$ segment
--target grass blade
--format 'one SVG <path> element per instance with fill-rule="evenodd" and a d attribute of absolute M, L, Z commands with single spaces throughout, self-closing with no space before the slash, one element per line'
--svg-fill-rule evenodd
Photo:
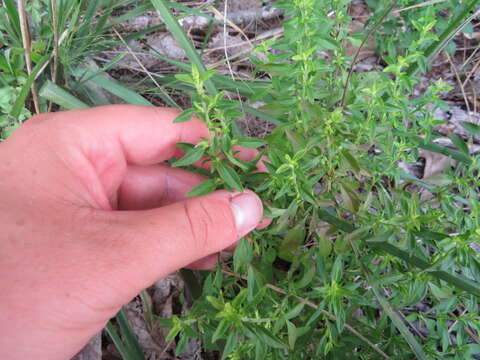
<path fill-rule="evenodd" d="M 391 320 L 393 324 L 401 334 L 409 345 L 412 350 L 415 354 L 417 359 L 426 360 L 428 359 L 422 347 L 418 342 L 397 313 L 392 307 L 388 301 L 384 296 L 380 290 L 375 284 L 371 276 L 369 269 L 360 261 L 360 266 L 362 270 L 369 285 L 373 291 L 380 305 L 385 312 Z M 362 259 L 361 254 L 357 247 L 356 247 L 349 238 L 349 242 L 355 254 L 358 259 Z"/>
<path fill-rule="evenodd" d="M 135 356 L 136 359 L 144 359 L 143 351 L 131 327 L 125 312 L 124 308 L 122 308 L 117 315 L 116 319 L 120 328 L 120 331 L 124 339 L 125 343 Z"/>
<path fill-rule="evenodd" d="M 15 1 L 11 0 L 4 0 L 4 4 L 6 12 L 8 24 L 5 24 L 5 29 L 15 44 L 20 47 L 21 45 L 21 35 L 19 15 L 16 6 Z"/>
<path fill-rule="evenodd" d="M 444 155 L 452 158 L 453 159 L 468 165 L 472 164 L 472 159 L 468 156 L 460 152 L 437 144 L 431 141 L 427 141 L 421 137 L 408 133 L 395 130 L 394 129 L 393 133 L 398 136 L 402 136 L 406 137 L 413 142 L 419 147 L 426 150 Z"/>
<path fill-rule="evenodd" d="M 270 123 L 276 125 L 283 125 L 284 123 L 276 118 L 257 109 L 250 106 L 246 104 L 242 104 L 240 110 L 243 110 L 251 114 L 269 122 Z"/>
<path fill-rule="evenodd" d="M 122 358 L 122 359 L 127 360 L 136 360 L 134 356 L 123 342 L 113 324 L 112 324 L 110 320 L 105 327 L 105 330 L 111 339 Z"/>
<path fill-rule="evenodd" d="M 349 223 L 343 220 L 338 218 L 331 214 L 327 211 L 322 209 L 317 210 L 319 218 L 325 221 L 341 230 L 349 233 L 354 231 L 355 227 Z"/>
<path fill-rule="evenodd" d="M 268 81 L 235 81 L 226 76 L 216 74 L 211 77 L 212 81 L 217 88 L 223 90 L 239 92 L 243 96 L 250 96 L 254 94 L 256 90 L 261 90 L 271 83 Z M 160 54 L 154 48 L 150 48 L 152 51 L 152 55 L 171 64 L 188 73 L 191 73 L 191 66 L 183 62 L 171 59 Z M 171 76 L 165 76 L 158 80 L 165 82 L 165 81 L 174 83 L 174 85 L 179 82 Z M 276 124 L 282 124 L 277 119 Z"/>
<path fill-rule="evenodd" d="M 457 274 L 453 274 L 442 270 L 436 270 L 434 265 L 416 256 L 412 255 L 406 251 L 400 249 L 387 241 L 391 234 L 390 233 L 386 233 L 374 238 L 366 240 L 366 242 L 369 246 L 386 252 L 401 259 L 411 266 L 414 266 L 422 270 L 426 270 L 429 274 L 450 284 L 459 289 L 467 292 L 475 296 L 480 296 L 480 284 Z"/>
<path fill-rule="evenodd" d="M 172 35 L 179 44 L 184 50 L 189 60 L 196 66 L 202 76 L 206 72 L 206 68 L 196 51 L 196 50 L 175 18 L 169 8 L 163 0 L 151 0 L 152 4 L 159 13 Z M 211 79 L 205 80 L 205 86 L 210 95 L 216 95 L 218 92 Z"/>
<path fill-rule="evenodd" d="M 439 37 L 437 42 L 433 43 L 430 47 L 428 47 L 424 54 L 426 58 L 426 63 L 430 63 L 448 44 L 470 21 L 478 15 L 478 11 L 470 15 L 469 14 L 480 2 L 479 0 L 471 0 L 464 8 L 455 19 L 452 20 L 449 25 L 442 33 Z M 407 71 L 408 76 L 413 76 L 417 73 L 420 67 L 417 61 L 416 63 L 411 65 Z"/>
<path fill-rule="evenodd" d="M 123 308 L 117 313 L 116 320 L 120 331 L 120 335 L 111 321 L 107 323 L 105 329 L 108 334 L 112 340 L 124 360 L 145 360 L 144 354 L 142 349 L 130 325 L 124 309 Z"/>
<path fill-rule="evenodd" d="M 154 105 L 142 96 L 129 89 L 117 82 L 106 78 L 100 74 L 97 75 L 87 70 L 83 72 L 82 77 L 84 76 L 90 80 L 93 83 L 113 94 L 130 104 L 137 105 L 148 106 L 152 106 Z"/>
<path fill-rule="evenodd" d="M 48 80 L 40 90 L 39 95 L 44 98 L 52 102 L 61 106 L 66 109 L 82 109 L 89 108 L 89 106 L 74 96 L 64 89 Z"/>
<path fill-rule="evenodd" d="M 15 102 L 10 115 L 15 119 L 17 119 L 21 112 L 24 106 L 27 97 L 30 91 L 32 85 L 37 75 L 50 58 L 49 54 L 43 56 L 40 61 L 36 64 L 31 73 L 28 77 L 27 80 L 22 87 L 20 93 Z"/>
<path fill-rule="evenodd" d="M 379 288 L 372 283 L 370 277 L 368 277 L 369 281 L 369 285 L 371 286 L 374 293 L 384 311 L 385 311 L 398 331 L 400 332 L 411 348 L 415 354 L 417 359 L 426 360 L 428 359 L 422 347 L 418 342 L 397 313 L 396 313 L 387 300 L 381 293 Z"/>

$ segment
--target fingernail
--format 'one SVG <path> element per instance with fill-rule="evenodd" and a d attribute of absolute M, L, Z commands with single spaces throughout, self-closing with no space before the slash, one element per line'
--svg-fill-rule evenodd
<path fill-rule="evenodd" d="M 231 199 L 231 208 L 235 218 L 236 226 L 240 236 L 242 237 L 254 229 L 262 219 L 263 209 L 262 203 L 256 194 L 250 191 L 245 192 L 237 195 Z"/>

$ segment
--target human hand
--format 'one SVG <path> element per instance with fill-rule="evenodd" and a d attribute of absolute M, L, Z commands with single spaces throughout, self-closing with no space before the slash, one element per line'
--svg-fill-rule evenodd
<path fill-rule="evenodd" d="M 176 124 L 172 122 L 178 114 L 176 110 L 124 105 L 38 115 L 31 119 L 0 145 L 0 215 L 2 230 L 0 237 L 0 359 L 70 359 L 126 303 L 157 280 L 182 267 L 207 268 L 216 262 L 218 252 L 229 247 L 257 226 L 262 221 L 262 203 L 253 192 L 237 193 L 218 191 L 202 197 L 185 199 L 185 193 L 203 180 L 200 176 L 181 169 L 171 168 L 161 162 L 181 155 L 176 142 L 194 143 L 209 135 L 205 125 L 198 119 Z M 255 155 L 247 152 L 242 155 L 247 158 Z"/>

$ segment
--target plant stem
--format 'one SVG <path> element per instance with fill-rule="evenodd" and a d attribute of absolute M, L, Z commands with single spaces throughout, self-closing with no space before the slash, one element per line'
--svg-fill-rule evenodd
<path fill-rule="evenodd" d="M 368 40 L 368 39 L 377 29 L 383 21 L 393 9 L 399 0 L 395 0 L 385 11 L 379 19 L 372 28 L 371 28 L 363 39 L 361 44 L 358 48 L 354 56 L 345 84 L 343 93 L 340 107 L 344 110 L 348 94 L 348 90 L 351 78 L 357 61 L 361 51 L 363 47 Z"/>

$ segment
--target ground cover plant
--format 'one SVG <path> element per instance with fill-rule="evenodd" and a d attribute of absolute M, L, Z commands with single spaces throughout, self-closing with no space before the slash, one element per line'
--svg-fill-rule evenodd
<path fill-rule="evenodd" d="M 243 79 L 232 71 L 233 57 L 224 59 L 224 73 L 209 69 L 201 55 L 203 47 L 195 47 L 178 20 L 190 16 L 203 17 L 210 27 L 219 22 L 223 28 L 235 26 L 208 7 L 191 8 L 185 4 L 154 0 L 150 2 L 122 1 L 73 2 L 33 1 L 24 13 L 30 13 L 31 51 L 25 58 L 25 32 L 22 11 L 13 1 L 4 1 L 0 29 L 4 45 L 1 56 L 0 125 L 5 127 L 4 135 L 38 109 L 74 108 L 93 106 L 121 100 L 142 105 L 165 104 L 183 109 L 176 121 L 188 121 L 194 115 L 205 121 L 213 137 L 198 144 L 180 144 L 186 155 L 170 164 L 199 172 L 191 165 L 202 158 L 213 162 L 206 181 L 190 191 L 192 197 L 223 188 L 231 190 L 253 189 L 265 200 L 266 215 L 274 220 L 271 226 L 241 240 L 232 258 L 222 261 L 215 272 L 182 272 L 188 293 L 179 300 L 191 304 L 190 310 L 164 319 L 152 314 L 147 291 L 140 296 L 149 326 L 169 328 L 164 341 L 174 345 L 174 354 L 180 358 L 193 339 L 201 339 L 203 359 L 344 359 L 474 359 L 480 357 L 480 256 L 475 247 L 480 240 L 478 155 L 475 146 L 480 127 L 469 119 L 461 124 L 463 132 L 448 131 L 441 142 L 438 126 L 445 123 L 434 114 L 450 106 L 443 100 L 453 86 L 441 77 L 418 91 L 423 75 L 439 57 L 452 60 L 460 47 L 456 37 L 474 35 L 480 1 L 421 1 L 279 0 L 272 5 L 282 13 L 282 35 L 257 43 L 248 53 L 251 76 Z M 128 55 L 144 51 L 176 67 L 173 74 L 160 76 L 150 72 L 133 86 L 107 77 L 106 72 Z M 165 27 L 186 55 L 184 61 L 174 60 L 142 44 L 133 50 L 130 46 L 103 64 L 91 60 L 97 53 L 126 44 Z M 144 359 L 144 355 L 124 311 L 106 329 L 124 359 Z M 114 25 L 155 9 L 164 21 L 143 30 L 120 35 Z M 276 126 L 262 140 L 244 135 L 238 119 L 248 113 Z M 418 175 L 408 171 L 408 165 L 435 154 L 442 170 Z M 377 66 L 361 72 L 357 68 L 363 50 L 370 46 L 378 58 Z M 234 145 L 259 149 L 259 157 L 250 163 L 236 159 Z M 368 12 L 359 31 L 352 31 L 352 8 L 361 3 Z M 269 172 L 257 173 L 255 163 L 262 157 Z M 476 100 L 470 101 L 462 85 L 466 108 L 476 110 Z M 473 62 L 479 42 L 475 42 L 467 57 Z M 456 73 L 455 79 L 466 85 L 467 81 Z"/>

